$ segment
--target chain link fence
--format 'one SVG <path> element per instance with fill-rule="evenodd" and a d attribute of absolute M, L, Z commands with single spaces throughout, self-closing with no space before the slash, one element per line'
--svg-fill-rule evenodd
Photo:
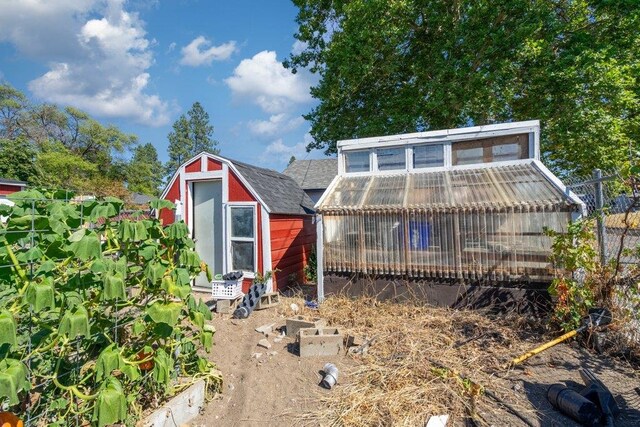
<path fill-rule="evenodd" d="M 587 216 L 593 220 L 594 233 L 597 239 L 597 250 L 601 265 L 610 267 L 610 279 L 618 284 L 616 299 L 621 309 L 627 313 L 631 320 L 625 333 L 633 342 L 640 343 L 640 289 L 638 289 L 640 253 L 640 189 L 638 177 L 625 177 L 617 171 L 606 171 L 594 170 L 592 177 L 568 177 L 563 180 L 567 187 L 579 197 L 586 204 Z"/>

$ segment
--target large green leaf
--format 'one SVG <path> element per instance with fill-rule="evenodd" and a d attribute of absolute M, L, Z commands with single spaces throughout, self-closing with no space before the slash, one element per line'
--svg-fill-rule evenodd
<path fill-rule="evenodd" d="M 131 381 L 136 381 L 140 376 L 140 370 L 137 365 L 128 364 L 124 364 L 120 367 L 120 371 L 125 375 L 126 375 L 130 382 Z"/>
<path fill-rule="evenodd" d="M 157 210 L 162 209 L 168 209 L 172 210 L 175 209 L 175 204 L 169 201 L 170 200 L 160 199 L 156 199 L 149 202 L 150 207 Z"/>
<path fill-rule="evenodd" d="M 101 255 L 101 244 L 99 239 L 97 235 L 93 232 L 88 232 L 77 241 L 73 241 L 68 247 L 70 251 L 72 251 L 75 256 L 81 260 L 86 261 L 92 258 L 99 258 Z"/>
<path fill-rule="evenodd" d="M 145 261 L 151 260 L 155 256 L 157 249 L 157 245 L 153 241 L 149 240 L 140 246 L 139 246 L 137 254 Z"/>
<path fill-rule="evenodd" d="M 215 328 L 211 325 L 205 324 L 200 333 L 200 337 L 201 343 L 204 349 L 208 352 L 210 351 L 213 344 L 213 336 L 215 332 Z"/>
<path fill-rule="evenodd" d="M 81 305 L 77 305 L 75 308 L 66 312 L 60 322 L 59 333 L 62 335 L 67 335 L 70 339 L 74 339 L 80 336 L 89 336 L 89 318 L 88 313 L 85 307 Z"/>
<path fill-rule="evenodd" d="M 159 348 L 155 351 L 154 360 L 153 377 L 156 382 L 166 385 L 170 383 L 171 377 L 170 373 L 173 366 L 173 359 L 161 348 Z"/>
<path fill-rule="evenodd" d="M 19 392 L 29 390 L 30 386 L 29 382 L 27 379 L 27 369 L 23 363 L 14 359 L 7 359 L 0 361 L 0 399 L 7 398 L 10 406 L 16 405 L 20 402 L 18 395 Z"/>
<path fill-rule="evenodd" d="M 17 346 L 16 326 L 16 322 L 14 317 L 7 309 L 0 311 L 0 345 L 4 344 L 8 344 L 12 346 Z"/>
<path fill-rule="evenodd" d="M 170 225 L 165 228 L 165 232 L 167 237 L 172 240 L 177 240 L 182 239 L 188 236 L 189 232 L 187 225 L 183 222 L 177 222 Z"/>
<path fill-rule="evenodd" d="M 161 287 L 170 295 L 178 297 L 182 299 L 186 298 L 191 292 L 191 288 L 188 281 L 186 285 L 182 285 L 176 282 L 174 277 L 178 275 L 174 271 L 171 275 L 163 276 L 161 283 Z M 187 277 L 188 279 L 188 272 Z"/>
<path fill-rule="evenodd" d="M 210 309 L 202 299 L 199 299 L 197 303 L 197 308 L 198 312 L 202 313 L 204 317 L 205 320 L 212 320 L 212 317 Z"/>
<path fill-rule="evenodd" d="M 141 221 L 136 221 L 124 220 L 120 222 L 118 231 L 120 239 L 125 242 L 138 242 L 146 240 L 148 236 L 145 226 Z"/>
<path fill-rule="evenodd" d="M 25 230 L 29 229 L 38 230 L 44 230 L 48 229 L 49 225 L 49 221 L 47 217 L 43 215 L 33 214 L 29 214 L 23 216 L 15 217 L 13 216 L 8 219 L 7 224 L 7 228 L 10 230 Z"/>
<path fill-rule="evenodd" d="M 189 285 L 190 285 L 191 281 L 191 277 L 188 270 L 184 268 L 176 268 L 172 273 L 173 276 L 175 281 L 178 286 Z"/>
<path fill-rule="evenodd" d="M 35 200 L 45 200 L 46 198 L 44 194 L 37 190 L 32 189 L 22 191 L 13 193 L 8 195 L 7 198 L 12 201 L 18 205 L 22 203 L 30 203 Z"/>
<path fill-rule="evenodd" d="M 192 267 L 199 267 L 201 262 L 200 258 L 196 252 L 192 250 L 181 250 L 179 258 L 179 263 L 182 265 Z"/>
<path fill-rule="evenodd" d="M 115 345 L 116 344 L 111 344 L 102 351 L 98 357 L 96 361 L 96 380 L 100 381 L 104 378 L 111 376 L 112 371 L 121 367 L 122 361 L 121 355 Z"/>
<path fill-rule="evenodd" d="M 44 277 L 41 283 L 31 282 L 28 286 L 24 296 L 25 300 L 30 304 L 35 312 L 39 312 L 44 309 L 54 307 L 55 304 L 54 299 L 54 286 L 52 277 Z"/>
<path fill-rule="evenodd" d="M 182 307 L 182 304 L 177 302 L 172 302 L 164 303 L 160 301 L 157 301 L 146 307 L 146 312 L 155 323 L 164 323 L 172 327 L 173 327 L 177 324 Z"/>
<path fill-rule="evenodd" d="M 105 273 L 103 280 L 103 285 L 102 300 L 112 300 L 117 298 L 124 299 L 126 298 L 126 293 L 124 281 L 124 278 L 121 273 L 117 272 L 115 273 Z"/>
<path fill-rule="evenodd" d="M 38 268 L 35 272 L 35 276 L 44 275 L 56 269 L 56 263 L 52 260 L 48 260 L 44 261 Z"/>
<path fill-rule="evenodd" d="M 118 212 L 113 204 L 107 203 L 99 203 L 92 209 L 89 218 L 92 222 L 102 218 L 110 218 L 116 216 Z"/>
<path fill-rule="evenodd" d="M 43 251 L 38 246 L 34 246 L 23 252 L 16 253 L 16 258 L 22 263 L 26 263 L 33 262 L 39 259 L 43 256 Z"/>
<path fill-rule="evenodd" d="M 167 269 L 165 265 L 157 261 L 152 261 L 148 263 L 145 269 L 145 275 L 150 282 L 155 284 L 162 279 Z"/>
<path fill-rule="evenodd" d="M 127 406 L 126 397 L 121 383 L 115 377 L 110 377 L 105 382 L 103 387 L 98 396 L 94 407 L 93 420 L 100 427 L 101 427 L 125 420 L 127 416 Z"/>

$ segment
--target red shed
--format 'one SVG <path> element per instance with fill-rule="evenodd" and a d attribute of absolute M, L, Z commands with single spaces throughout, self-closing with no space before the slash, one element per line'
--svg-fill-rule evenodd
<path fill-rule="evenodd" d="M 222 274 L 240 269 L 246 273 L 242 291 L 247 291 L 255 272 L 277 271 L 271 284 L 273 290 L 286 286 L 292 280 L 302 280 L 304 267 L 316 239 L 313 203 L 292 178 L 272 170 L 258 167 L 203 152 L 182 164 L 172 177 L 161 197 L 177 204 L 175 212 L 164 208 L 158 215 L 165 225 L 178 220 L 184 220 L 195 240 L 198 253 L 209 266 L 214 274 Z M 203 276 L 197 279 L 195 286 L 201 289 L 210 289 L 210 285 Z"/>
<path fill-rule="evenodd" d="M 27 186 L 26 182 L 9 179 L 0 178 L 0 199 L 5 199 L 7 195 L 24 190 Z"/>

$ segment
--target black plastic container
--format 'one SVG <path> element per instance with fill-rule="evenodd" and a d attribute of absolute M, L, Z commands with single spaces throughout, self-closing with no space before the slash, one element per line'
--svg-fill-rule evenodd
<path fill-rule="evenodd" d="M 549 402 L 561 412 L 578 422 L 586 426 L 601 426 L 602 413 L 597 405 L 580 394 L 562 384 L 554 384 L 549 387 L 547 395 Z"/>

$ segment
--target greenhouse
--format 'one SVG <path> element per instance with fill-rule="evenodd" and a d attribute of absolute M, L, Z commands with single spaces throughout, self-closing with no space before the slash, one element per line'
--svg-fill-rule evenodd
<path fill-rule="evenodd" d="M 321 218 L 317 245 L 322 248 L 320 260 L 323 274 L 354 273 L 369 275 L 401 276 L 410 279 L 436 278 L 505 281 L 529 281 L 544 282 L 552 279 L 554 272 L 549 260 L 551 240 L 545 233 L 545 228 L 560 231 L 566 230 L 568 223 L 582 214 L 583 204 L 538 160 L 539 123 L 534 121 L 339 142 L 339 173 L 316 206 Z"/>

